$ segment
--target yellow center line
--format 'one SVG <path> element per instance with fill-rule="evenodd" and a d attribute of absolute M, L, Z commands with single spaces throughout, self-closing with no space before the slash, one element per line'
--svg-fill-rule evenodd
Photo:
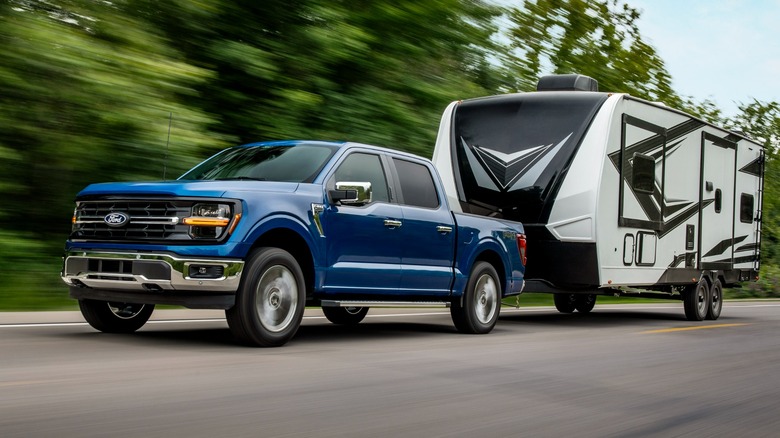
<path fill-rule="evenodd" d="M 723 324 L 707 325 L 687 327 L 670 328 L 662 329 L 650 330 L 641 332 L 638 334 L 647 334 L 664 333 L 697 330 L 718 328 L 735 327 L 751 325 L 747 323 L 732 323 L 730 324 Z"/>

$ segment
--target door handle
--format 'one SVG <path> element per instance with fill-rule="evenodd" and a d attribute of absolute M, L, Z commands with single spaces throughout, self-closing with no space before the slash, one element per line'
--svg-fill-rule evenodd
<path fill-rule="evenodd" d="M 448 226 L 437 226 L 436 229 L 437 232 L 442 233 L 449 233 L 453 231 L 452 227 Z"/>
<path fill-rule="evenodd" d="M 402 222 L 398 220 L 386 219 L 384 221 L 384 226 L 391 228 L 397 228 L 402 226 Z"/>

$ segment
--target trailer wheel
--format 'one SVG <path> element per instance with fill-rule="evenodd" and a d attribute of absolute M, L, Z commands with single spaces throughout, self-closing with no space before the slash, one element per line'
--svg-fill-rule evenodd
<path fill-rule="evenodd" d="M 554 299 L 554 304 L 557 310 L 561 313 L 573 313 L 576 308 L 577 295 L 568 293 L 557 293 L 553 295 Z"/>
<path fill-rule="evenodd" d="M 594 308 L 597 297 L 597 295 L 593 294 L 577 294 L 575 298 L 574 305 L 577 311 L 581 313 L 588 313 Z"/>
<path fill-rule="evenodd" d="M 492 265 L 486 262 L 477 262 L 472 269 L 462 300 L 453 302 L 450 309 L 452 321 L 459 332 L 473 334 L 485 334 L 490 332 L 496 324 L 500 312 L 501 286 L 497 274 Z"/>
<path fill-rule="evenodd" d="M 707 280 L 703 278 L 695 285 L 691 285 L 686 287 L 683 298 L 684 308 L 686 318 L 690 321 L 702 321 L 707 315 L 710 305 L 710 289 Z"/>
<path fill-rule="evenodd" d="M 131 333 L 141 328 L 149 319 L 154 309 L 154 305 L 113 302 L 109 302 L 87 299 L 81 299 L 79 303 L 80 310 L 86 321 L 94 328 L 102 332 L 111 333 Z"/>
<path fill-rule="evenodd" d="M 332 323 L 342 325 L 355 325 L 361 322 L 365 317 L 370 307 L 322 307 L 322 310 L 326 318 Z"/>
<path fill-rule="evenodd" d="M 719 279 L 715 279 L 713 283 L 710 287 L 710 304 L 707 312 L 706 319 L 711 320 L 717 320 L 721 314 L 722 306 L 723 288 L 722 284 Z"/>
<path fill-rule="evenodd" d="M 272 347 L 284 345 L 295 335 L 301 323 L 305 306 L 305 282 L 302 271 L 294 257 L 286 251 L 278 248 L 265 247 L 255 250 L 249 258 L 246 269 L 237 292 L 235 305 L 226 311 L 227 322 L 233 334 L 240 340 L 252 346 Z"/>

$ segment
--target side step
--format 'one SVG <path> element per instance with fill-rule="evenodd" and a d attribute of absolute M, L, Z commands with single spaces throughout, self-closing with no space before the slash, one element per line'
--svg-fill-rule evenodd
<path fill-rule="evenodd" d="M 438 307 L 449 308 L 452 304 L 449 302 L 444 302 L 434 301 L 430 302 L 412 301 L 371 301 L 349 300 L 321 300 L 321 307 L 371 307 L 375 308 L 406 307 L 418 307 L 422 308 L 429 307 Z"/>

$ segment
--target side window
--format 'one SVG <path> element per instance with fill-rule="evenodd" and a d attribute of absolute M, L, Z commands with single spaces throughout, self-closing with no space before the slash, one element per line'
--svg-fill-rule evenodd
<path fill-rule="evenodd" d="M 439 205 L 439 201 L 432 175 L 426 166 L 400 159 L 394 158 L 393 161 L 398 174 L 401 190 L 403 196 L 404 204 L 409 205 L 426 208 L 437 208 Z"/>
<path fill-rule="evenodd" d="M 752 223 L 754 214 L 754 199 L 753 195 L 743 193 L 741 194 L 740 211 L 740 221 L 744 223 Z"/>
<path fill-rule="evenodd" d="M 650 156 L 639 154 L 634 154 L 633 161 L 633 171 L 632 184 L 634 191 L 642 193 L 653 194 L 655 186 L 655 160 Z"/>
<path fill-rule="evenodd" d="M 389 198 L 387 182 L 380 158 L 378 155 L 362 153 L 352 153 L 341 163 L 335 173 L 335 182 L 367 182 L 371 183 L 372 193 L 372 202 L 389 202 Z"/>

